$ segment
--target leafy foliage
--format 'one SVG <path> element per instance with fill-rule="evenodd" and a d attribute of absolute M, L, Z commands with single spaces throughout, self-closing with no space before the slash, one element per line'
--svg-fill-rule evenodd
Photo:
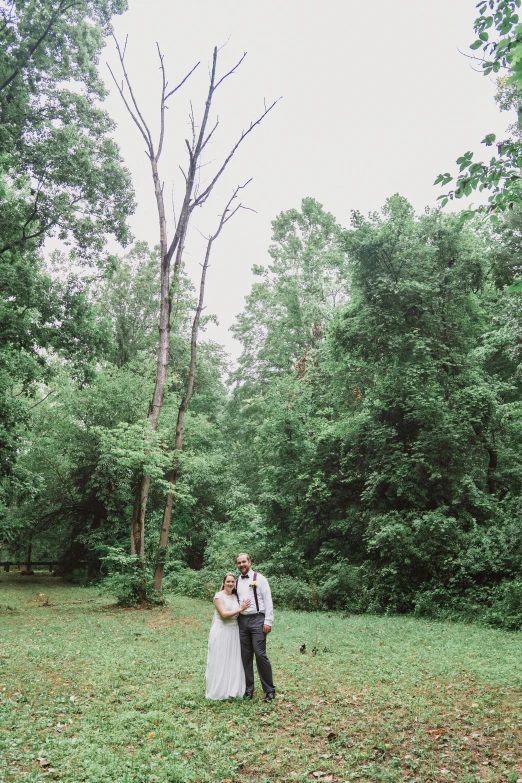
<path fill-rule="evenodd" d="M 0 253 L 12 255 L 40 246 L 45 237 L 55 234 L 63 241 L 74 241 L 78 254 L 97 258 L 106 241 L 106 234 L 113 234 L 124 243 L 128 238 L 126 218 L 134 205 L 129 173 L 122 164 L 118 149 L 110 135 L 115 125 L 97 104 L 106 94 L 96 68 L 104 37 L 110 30 L 111 16 L 125 9 L 124 0 L 35 0 L 4 0 L 0 5 L 0 150 L 0 189 L 3 197 L 0 201 Z"/>
<path fill-rule="evenodd" d="M 486 211 L 494 223 L 498 220 L 498 214 L 521 204 L 522 194 L 520 179 L 520 169 L 522 161 L 522 143 L 520 137 L 520 96 L 522 89 L 522 25 L 519 21 L 520 0 L 482 0 L 477 5 L 479 15 L 474 22 L 474 30 L 478 37 L 469 47 L 473 52 L 483 49 L 481 64 L 483 75 L 488 76 L 507 70 L 509 75 L 500 79 L 501 91 L 509 94 L 510 100 L 499 100 L 502 109 L 516 108 L 519 121 L 508 130 L 516 137 L 498 141 L 494 133 L 487 134 L 482 142 L 488 147 L 496 145 L 497 153 L 488 163 L 473 161 L 473 153 L 469 151 L 457 159 L 459 170 L 455 189 L 440 197 L 441 206 L 445 206 L 449 201 L 471 195 L 475 191 L 490 191 L 487 208 L 480 207 L 477 211 Z M 438 174 L 434 184 L 445 186 L 455 179 L 450 173 Z M 475 213 L 470 209 L 463 217 L 470 217 Z"/>

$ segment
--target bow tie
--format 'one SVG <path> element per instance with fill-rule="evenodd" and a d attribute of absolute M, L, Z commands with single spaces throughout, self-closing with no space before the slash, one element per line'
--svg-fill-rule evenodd
<path fill-rule="evenodd" d="M 249 574 L 244 575 L 242 574 L 241 573 L 241 578 L 244 579 L 245 579 L 249 578 Z"/>

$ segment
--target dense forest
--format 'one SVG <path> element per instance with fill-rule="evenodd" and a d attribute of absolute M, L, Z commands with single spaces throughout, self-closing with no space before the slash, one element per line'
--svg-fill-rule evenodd
<path fill-rule="evenodd" d="M 113 15 L 125 11 L 123 0 L 43 0 L 39 3 L 1 0 L 0 17 L 0 559 L 31 568 L 32 561 L 52 561 L 71 579 L 98 582 L 126 603 L 163 601 L 163 591 L 173 590 L 196 596 L 211 594 L 238 551 L 249 551 L 257 568 L 270 577 L 276 602 L 294 608 L 474 618 L 507 628 L 522 626 L 522 320 L 520 284 L 522 261 L 521 132 L 517 122 L 489 165 L 474 162 L 470 152 L 460 158 L 456 189 L 441 197 L 441 203 L 417 216 L 407 200 L 395 193 L 370 216 L 355 212 L 344 226 L 311 195 L 274 217 L 266 264 L 254 267 L 256 280 L 232 330 L 243 348 L 233 368 L 222 347 L 205 338 L 205 314 L 177 250 L 159 232 L 157 248 L 130 237 L 127 221 L 135 206 L 131 178 L 113 137 L 114 124 L 101 106 L 106 90 L 96 67 Z M 485 73 L 499 73 L 498 109 L 518 110 L 520 92 L 518 3 L 495 0 L 480 7 L 474 51 L 485 48 Z M 163 332 L 167 361 L 158 418 L 151 427 L 151 402 L 158 389 L 158 332 L 167 289 L 168 325 Z M 476 188 L 490 193 L 487 206 L 475 212 L 443 209 Z M 122 245 L 118 256 L 106 251 L 110 236 Z M 436 180 L 446 187 L 453 177 L 447 173 Z M 189 158 L 197 166 L 197 138 Z M 164 540 L 166 497 L 170 523 Z M 150 162 L 160 156 L 150 141 Z M 170 283 L 164 278 L 173 257 Z"/>

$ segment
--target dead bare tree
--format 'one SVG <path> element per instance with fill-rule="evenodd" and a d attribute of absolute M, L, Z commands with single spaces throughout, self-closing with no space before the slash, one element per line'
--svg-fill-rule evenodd
<path fill-rule="evenodd" d="M 203 154 L 219 125 L 218 119 L 211 129 L 207 131 L 214 95 L 219 88 L 239 67 L 245 58 L 246 52 L 234 66 L 221 77 L 217 77 L 218 48 L 214 47 L 207 95 L 199 125 L 191 113 L 192 140 L 185 140 L 188 157 L 187 171 L 182 170 L 185 186 L 182 205 L 172 238 L 169 241 L 164 198 L 164 185 L 159 172 L 159 163 L 165 140 L 165 118 L 166 102 L 182 87 L 198 66 L 198 62 L 173 90 L 168 90 L 163 54 L 157 44 L 162 82 L 159 116 L 160 122 L 159 138 L 156 144 L 145 119 L 138 105 L 125 64 L 127 41 L 122 49 L 115 37 L 114 39 L 123 78 L 120 84 L 110 67 L 111 76 L 129 114 L 139 130 L 145 142 L 145 150 L 150 163 L 158 216 L 160 245 L 160 298 L 159 331 L 155 386 L 148 413 L 148 420 L 151 430 L 156 430 L 162 407 L 168 373 L 169 350 L 171 323 L 172 283 L 179 275 L 185 240 L 191 217 L 195 209 L 205 203 L 244 139 L 258 126 L 275 105 L 277 100 L 264 109 L 263 113 L 243 131 L 226 156 L 218 166 L 205 187 L 198 188 L 197 183 Z M 150 476 L 143 472 L 137 485 L 131 524 L 131 552 L 144 560 L 144 537 L 146 508 L 150 485 Z M 172 258 L 175 264 L 171 274 Z"/>
<path fill-rule="evenodd" d="M 179 406 L 176 427 L 175 450 L 175 457 L 174 464 L 169 477 L 170 489 L 166 498 L 154 577 L 154 590 L 161 592 L 163 576 L 174 498 L 174 494 L 179 474 L 179 456 L 183 446 L 184 420 L 186 411 L 194 390 L 195 374 L 196 369 L 198 336 L 201 314 L 203 310 L 206 276 L 213 244 L 220 234 L 226 223 L 241 209 L 249 209 L 241 203 L 232 208 L 233 202 L 237 199 L 239 192 L 247 186 L 251 180 L 242 185 L 237 187 L 227 204 L 220 218 L 216 231 L 208 237 L 205 255 L 200 278 L 199 297 L 193 320 L 191 334 L 191 345 L 189 369 L 185 391 Z"/>

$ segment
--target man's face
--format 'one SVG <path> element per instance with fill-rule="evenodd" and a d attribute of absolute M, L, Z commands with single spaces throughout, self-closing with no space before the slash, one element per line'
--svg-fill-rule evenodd
<path fill-rule="evenodd" d="M 239 570 L 241 574 L 246 574 L 250 571 L 251 562 L 249 558 L 245 556 L 239 556 L 236 561 Z"/>

